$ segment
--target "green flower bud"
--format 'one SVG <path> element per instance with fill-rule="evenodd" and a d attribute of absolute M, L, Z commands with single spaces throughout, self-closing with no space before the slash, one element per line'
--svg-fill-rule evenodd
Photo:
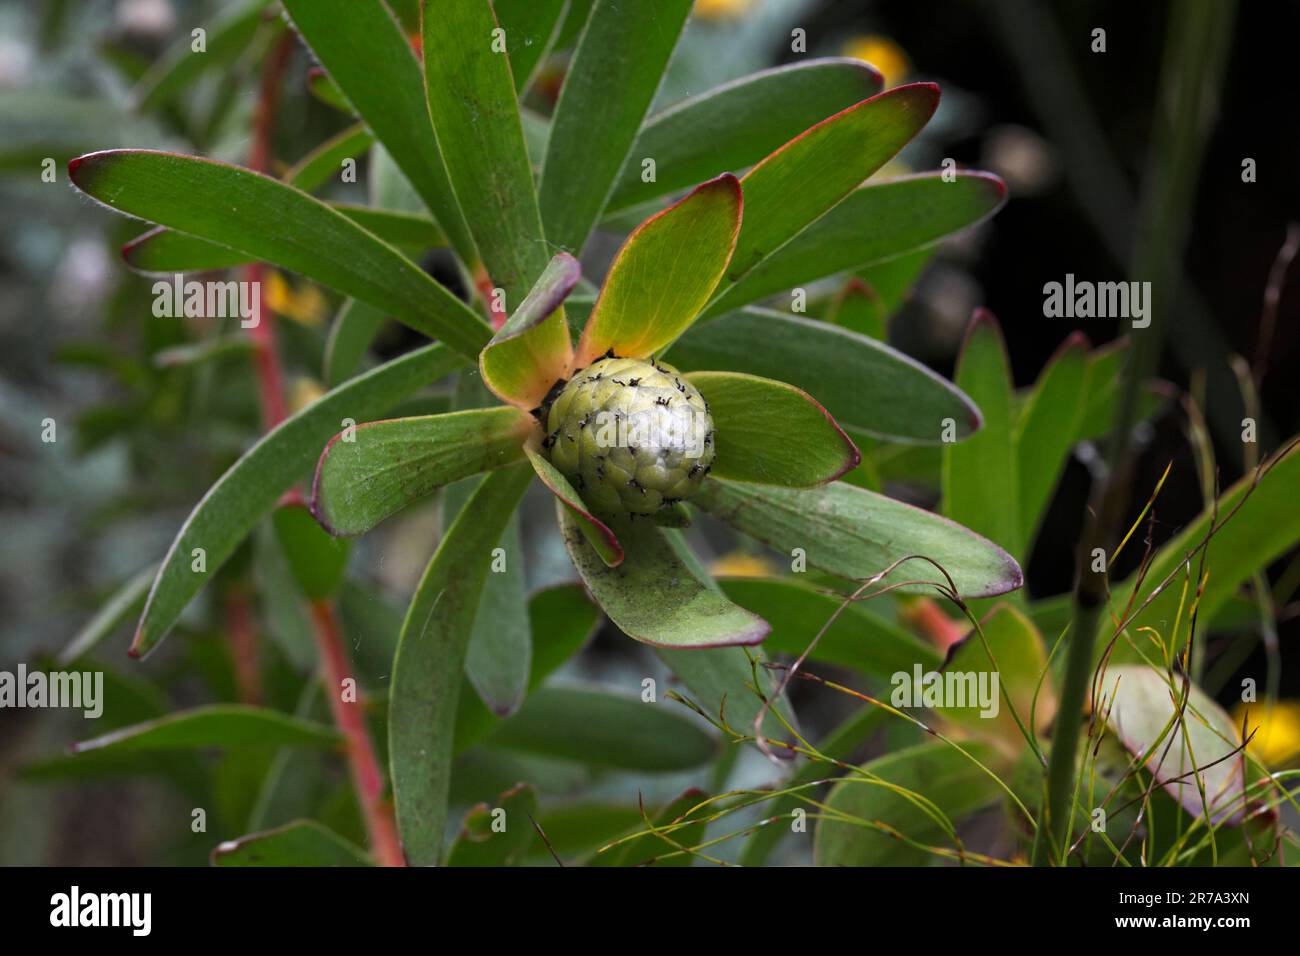
<path fill-rule="evenodd" d="M 715 453 L 712 418 L 701 394 L 675 370 L 664 363 L 606 356 L 575 375 L 556 396 L 545 417 L 547 435 L 543 443 L 552 464 L 569 479 L 593 513 L 647 515 L 692 495 L 709 472 Z"/>

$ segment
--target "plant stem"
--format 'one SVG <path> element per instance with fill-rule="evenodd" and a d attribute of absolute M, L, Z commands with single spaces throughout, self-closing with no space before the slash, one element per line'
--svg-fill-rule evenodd
<path fill-rule="evenodd" d="M 1148 328 L 1138 329 L 1125 372 L 1106 459 L 1110 466 L 1094 487 L 1091 518 L 1081 540 L 1066 668 L 1048 764 L 1046 814 L 1040 819 L 1033 850 L 1034 865 L 1063 864 L 1073 807 L 1079 741 L 1085 697 L 1093 674 L 1096 639 L 1108 604 L 1108 563 L 1126 515 L 1133 467 L 1129 438 L 1135 424 L 1141 385 L 1156 370 L 1170 300 L 1174 298 L 1181 252 L 1188 231 L 1189 207 L 1198 173 L 1207 129 L 1207 101 L 1213 98 L 1220 83 L 1236 8 L 1232 3 L 1201 4 L 1193 0 L 1181 0 L 1170 8 L 1168 34 L 1163 60 L 1160 99 L 1155 110 L 1152 155 L 1146 175 L 1131 274 L 1135 281 L 1149 280 Z M 1093 560 L 1098 548 L 1105 559 L 1098 566 Z"/>
<path fill-rule="evenodd" d="M 385 796 L 385 777 L 378 764 L 366 724 L 364 702 L 353 676 L 334 607 L 329 601 L 319 600 L 310 603 L 321 664 L 322 675 L 335 723 L 346 739 L 346 752 L 361 811 L 366 824 L 372 850 L 383 866 L 406 866 L 397 832 L 392 806 Z M 353 680 L 349 701 L 344 699 L 344 680 Z"/>

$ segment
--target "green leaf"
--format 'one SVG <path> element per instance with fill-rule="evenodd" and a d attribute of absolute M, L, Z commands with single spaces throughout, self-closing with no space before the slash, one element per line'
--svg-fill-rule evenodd
<path fill-rule="evenodd" d="M 1098 440 L 1108 435 L 1112 427 L 1123 379 L 1122 373 L 1128 358 L 1129 340 L 1121 339 L 1094 350 L 1088 357 L 1084 409 L 1076 441 Z M 1166 383 L 1155 381 L 1144 383 L 1138 406 L 1138 420 L 1145 421 L 1155 416 L 1169 403 L 1173 391 Z"/>
<path fill-rule="evenodd" d="M 1018 556 L 1024 551 L 1018 522 L 1019 496 L 1012 408 L 1013 388 L 1008 357 L 997 320 L 986 310 L 977 309 L 957 363 L 955 384 L 977 404 L 983 414 L 983 425 L 977 434 L 962 442 L 943 444 L 942 495 L 943 514 Z"/>
<path fill-rule="evenodd" d="M 320 145 L 304 156 L 287 171 L 283 178 L 287 182 L 306 192 L 313 192 L 322 186 L 341 171 L 343 161 L 347 159 L 360 159 L 374 144 L 374 136 L 364 124 L 356 124 L 343 130 Z"/>
<path fill-rule="evenodd" d="M 307 87 L 310 94 L 323 104 L 347 116 L 352 117 L 356 116 L 356 111 L 343 92 L 330 76 L 323 68 L 313 67 L 308 69 L 307 80 Z"/>
<path fill-rule="evenodd" d="M 531 847 L 536 833 L 533 822 L 537 814 L 537 796 L 534 788 L 526 784 L 520 784 L 499 796 L 494 806 L 481 803 L 471 808 L 466 815 L 458 836 L 449 851 L 445 865 L 455 867 L 491 867 L 520 865 Z"/>
<path fill-rule="evenodd" d="M 887 679 L 899 671 L 909 671 L 918 662 L 927 670 L 937 669 L 943 661 L 938 652 L 880 613 L 858 601 L 848 606 L 825 632 L 810 655 L 810 660 L 847 668 L 869 676 Z M 727 596 L 741 606 L 761 616 L 771 624 L 772 632 L 763 644 L 768 654 L 801 655 L 843 602 L 840 598 L 795 581 L 744 577 L 724 579 L 719 582 Z"/>
<path fill-rule="evenodd" d="M 313 485 L 312 513 L 332 535 L 355 535 L 368 531 L 384 519 L 449 483 L 523 459 L 523 441 L 535 422 L 519 410 L 500 406 L 489 409 L 474 409 L 446 414 L 370 422 L 336 434 L 322 452 Z"/>
<path fill-rule="evenodd" d="M 532 647 L 524 572 L 524 553 L 517 519 L 512 519 L 498 544 L 503 550 L 501 571 L 493 561 L 493 573 L 488 575 L 475 619 L 467 654 L 466 671 L 468 679 L 481 701 L 498 716 L 507 716 L 517 710 L 526 692 L 530 670 Z"/>
<path fill-rule="evenodd" d="M 503 401 L 528 409 L 539 406 L 555 382 L 568 376 L 572 370 L 573 352 L 568 327 L 562 305 L 580 278 L 581 269 L 578 261 L 564 252 L 555 256 L 516 310 L 498 331 L 480 355 L 479 366 L 484 383 Z"/>
<path fill-rule="evenodd" d="M 426 111 L 420 65 L 405 35 L 381 0 L 284 0 L 285 11 L 303 39 L 417 191 L 463 262 L 470 265 L 477 261 L 473 242 Z"/>
<path fill-rule="evenodd" d="M 346 418 L 368 418 L 382 413 L 423 386 L 453 371 L 462 362 L 442 345 L 431 345 L 406 355 L 349 382 L 290 417 L 263 438 L 230 467 L 193 510 L 178 533 L 159 568 L 131 650 L 137 656 L 147 653 L 166 635 L 188 603 L 292 484 L 309 474 L 320 449 Z M 196 550 L 202 548 L 206 570 L 195 572 Z"/>
<path fill-rule="evenodd" d="M 639 132 L 607 204 L 606 213 L 630 208 L 717 176 L 720 172 L 748 167 L 816 123 L 880 91 L 881 75 L 869 64 L 853 58 L 825 58 L 763 70 L 722 85 L 671 106 L 649 118 Z M 642 181 L 642 162 L 647 158 L 655 161 L 655 181 Z"/>
<path fill-rule="evenodd" d="M 166 716 L 111 732 L 103 736 L 71 745 L 70 751 L 75 754 L 93 751 L 133 751 L 186 750 L 210 747 L 303 746 L 333 748 L 341 742 L 341 737 L 333 728 L 267 709 L 235 704 L 216 704 L 173 713 Z"/>
<path fill-rule="evenodd" d="M 996 782 L 970 758 L 945 743 L 926 743 L 871 760 L 836 784 L 824 800 L 830 811 L 849 820 L 825 817 L 818 823 L 814 840 L 814 861 L 820 866 L 917 866 L 939 861 L 941 857 L 921 847 L 956 850 L 951 834 L 952 825 L 995 801 L 1001 791 Z M 977 759 L 986 763 L 992 752 L 986 747 L 967 743 L 964 747 Z"/>
<path fill-rule="evenodd" d="M 323 825 L 311 820 L 296 820 L 282 826 L 222 843 L 213 850 L 211 856 L 212 865 L 224 867 L 361 867 L 374 865 L 366 852 Z"/>
<path fill-rule="evenodd" d="M 1079 332 L 1068 337 L 1047 364 L 1021 410 L 1015 425 L 1013 438 L 1017 464 L 1018 490 L 1018 525 L 1025 557 L 1031 547 L 1042 519 L 1074 445 L 1084 406 L 1084 390 L 1087 371 L 1087 339 Z"/>
<path fill-rule="evenodd" d="M 495 0 L 493 7 L 498 23 L 505 33 L 505 40 L 516 92 L 522 96 L 549 50 L 558 32 L 568 0 Z"/>
<path fill-rule="evenodd" d="M 649 522 L 623 523 L 614 529 L 625 550 L 625 559 L 616 567 L 608 567 L 588 542 L 576 518 L 560 502 L 556 506 L 566 547 L 580 575 L 605 613 L 629 636 L 649 644 L 675 648 L 702 648 L 760 643 L 769 631 L 765 621 L 731 603 L 683 562 L 664 536 L 665 532 Z"/>
<path fill-rule="evenodd" d="M 598 221 L 654 97 L 692 5 L 692 0 L 665 0 L 628 4 L 610 0 L 596 0 L 571 60 L 555 111 L 541 178 L 539 200 L 547 240 L 578 256 L 594 224 Z"/>
<path fill-rule="evenodd" d="M 491 560 L 491 550 L 500 538 L 533 474 L 523 465 L 496 470 L 485 477 L 448 530 L 419 583 L 404 621 L 394 664 L 389 711 L 389 756 L 399 830 L 407 859 L 414 865 L 434 865 L 440 860 L 451 772 L 454 729 L 468 643 Z"/>
<path fill-rule="evenodd" d="M 587 541 L 606 565 L 614 568 L 624 560 L 624 551 L 615 534 L 608 524 L 592 514 L 570 482 L 542 455 L 526 447 L 525 452 L 538 477 L 555 496 L 557 500 L 570 514 Z"/>
<path fill-rule="evenodd" d="M 487 740 L 488 746 L 612 769 L 647 772 L 668 772 L 692 769 L 710 761 L 716 754 L 716 741 L 688 716 L 686 709 L 670 702 L 646 703 L 638 699 L 598 691 L 564 687 L 542 687 L 531 693 L 516 716 L 502 722 Z"/>
<path fill-rule="evenodd" d="M 86 194 L 120 211 L 209 240 L 298 273 L 389 311 L 395 318 L 428 335 L 438 337 L 466 357 L 475 358 L 492 333 L 485 322 L 408 259 L 334 209 L 303 192 L 255 172 L 206 159 L 152 151 L 117 150 L 87 154 L 69 162 L 69 176 Z"/>
<path fill-rule="evenodd" d="M 424 0 L 423 42 L 427 107 L 449 176 L 492 282 L 505 290 L 507 307 L 521 300 L 545 268 L 548 258 L 508 57 L 494 50 L 493 32 L 498 26 L 491 5 L 477 0 Z"/>
<path fill-rule="evenodd" d="M 1110 666 L 1103 675 L 1099 693 L 1104 695 L 1107 726 L 1125 748 L 1188 813 L 1215 823 L 1240 823 L 1246 810 L 1244 789 L 1248 772 L 1241 748 L 1240 732 L 1228 715 L 1211 697 L 1178 675 L 1171 688 L 1169 677 L 1145 665 Z"/>
<path fill-rule="evenodd" d="M 804 550 L 809 565 L 857 582 L 874 577 L 904 557 L 924 556 L 944 567 L 963 597 L 984 597 L 1005 593 L 1023 585 L 1022 571 L 1012 557 L 990 541 L 938 515 L 841 482 L 810 489 L 790 489 L 733 482 L 710 477 L 692 500 L 738 530 L 788 555 L 796 548 Z M 909 560 L 895 568 L 877 586 L 911 582 L 903 590 L 919 593 L 933 593 L 930 583 L 946 586 L 946 579 L 929 561 Z"/>
<path fill-rule="evenodd" d="M 886 342 L 886 317 L 883 304 L 873 288 L 864 281 L 856 277 L 847 281 L 833 301 L 824 321 L 843 327 L 866 337 Z"/>
<path fill-rule="evenodd" d="M 131 617 L 142 609 L 158 568 L 158 564 L 151 564 L 135 574 L 120 586 L 81 629 L 58 655 L 58 664 L 66 665 L 85 656 Z"/>
<path fill-rule="evenodd" d="M 803 488 L 835 480 L 861 463 L 858 449 L 820 404 L 799 388 L 765 378 L 733 372 L 699 372 L 686 376 L 708 403 L 714 425 L 716 456 L 711 473 L 721 478 Z"/>
<path fill-rule="evenodd" d="M 865 185 L 852 192 L 843 201 L 776 250 L 769 251 L 709 306 L 706 316 L 720 315 L 742 306 L 848 269 L 856 269 L 921 249 L 994 214 L 1006 201 L 1006 186 L 993 174 L 962 172 L 951 181 L 943 181 L 941 173 L 928 173 Z M 748 218 L 762 214 L 750 207 L 751 188 L 748 176 L 744 182 Z M 739 274 L 735 263 L 730 274 Z"/>
<path fill-rule="evenodd" d="M 151 112 L 192 88 L 200 73 L 228 63 L 237 57 L 250 43 L 263 21 L 268 0 L 250 0 L 223 9 L 218 17 L 203 25 L 205 32 L 204 50 L 195 52 L 189 28 L 149 69 L 132 92 L 133 107 L 139 112 Z"/>
<path fill-rule="evenodd" d="M 371 344 L 377 336 L 385 318 L 383 311 L 351 297 L 342 304 L 333 322 L 326 345 L 323 376 L 326 386 L 330 388 L 336 387 L 357 373 Z"/>
<path fill-rule="evenodd" d="M 953 419 L 957 439 L 971 434 L 980 426 L 979 410 L 962 391 L 913 359 L 881 342 L 826 323 L 758 309 L 747 309 L 709 323 L 695 326 L 673 346 L 667 359 L 685 371 L 720 370 L 746 373 L 789 383 L 809 393 L 850 433 L 937 444 L 942 440 L 945 419 Z"/>
<path fill-rule="evenodd" d="M 865 100 L 813 126 L 762 160 L 742 179 L 746 216 L 728 272 L 715 298 L 722 300 L 743 276 L 829 211 L 893 156 L 927 123 L 938 104 L 938 86 L 926 82 L 897 87 Z"/>
<path fill-rule="evenodd" d="M 645 832 L 645 835 L 632 839 L 598 855 L 593 862 L 596 866 L 626 867 L 652 865 L 658 867 L 689 867 L 694 858 L 690 853 L 680 853 L 678 847 L 691 848 L 703 842 L 709 813 L 713 811 L 710 806 L 698 807 L 708 796 L 699 788 L 690 788 L 664 806 L 650 819 L 640 818 L 632 832 Z M 664 829 L 672 826 L 673 830 L 661 834 L 647 831 Z"/>
<path fill-rule="evenodd" d="M 272 517 L 278 540 L 285 553 L 291 573 L 300 591 L 309 601 L 328 600 L 336 596 L 344 578 L 350 549 L 349 542 L 334 538 L 327 534 L 313 518 L 306 506 L 300 503 L 290 503 L 277 508 Z"/>
<path fill-rule="evenodd" d="M 742 199 L 739 182 L 729 173 L 701 185 L 682 200 L 643 223 L 627 239 L 610 268 L 582 336 L 574 362 L 581 368 L 612 349 L 619 357 L 647 358 L 671 343 L 692 324 L 728 265 L 741 223 Z"/>

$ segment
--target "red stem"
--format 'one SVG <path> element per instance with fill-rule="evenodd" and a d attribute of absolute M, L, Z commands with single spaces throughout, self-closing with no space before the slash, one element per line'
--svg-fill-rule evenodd
<path fill-rule="evenodd" d="M 240 702 L 247 704 L 257 704 L 261 697 L 261 685 L 258 661 L 257 633 L 248 595 L 242 587 L 236 586 L 226 593 L 225 600 L 225 618 L 230 637 L 235 680 Z"/>

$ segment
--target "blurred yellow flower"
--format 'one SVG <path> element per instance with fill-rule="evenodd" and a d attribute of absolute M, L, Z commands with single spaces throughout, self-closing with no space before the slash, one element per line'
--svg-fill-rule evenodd
<path fill-rule="evenodd" d="M 1300 757 L 1300 700 L 1280 700 L 1274 705 L 1263 704 L 1239 705 L 1234 716 L 1239 728 L 1244 717 L 1248 720 L 1247 733 L 1255 732 L 1248 747 L 1251 754 L 1271 767 L 1283 766 Z"/>
<path fill-rule="evenodd" d="M 295 414 L 324 395 L 327 391 L 320 382 L 308 376 L 297 378 L 292 384 L 288 401 L 290 414 Z"/>
<path fill-rule="evenodd" d="M 277 314 L 309 326 L 315 326 L 324 322 L 328 311 L 328 302 L 319 288 L 309 283 L 304 283 L 300 289 L 295 289 L 283 275 L 273 270 L 267 270 L 264 281 L 264 294 L 266 305 Z"/>
<path fill-rule="evenodd" d="M 882 73 L 885 88 L 893 87 L 903 81 L 911 72 L 911 63 L 903 49 L 890 38 L 873 34 L 853 38 L 846 43 L 843 49 L 844 55 L 868 62 Z"/>
<path fill-rule="evenodd" d="M 743 15 L 753 4 L 755 0 L 696 0 L 693 10 L 693 14 L 702 19 L 719 19 Z"/>
<path fill-rule="evenodd" d="M 738 577 L 761 577 L 774 576 L 779 572 L 774 563 L 764 557 L 740 551 L 733 551 L 718 558 L 711 563 L 710 571 L 715 576 Z"/>

